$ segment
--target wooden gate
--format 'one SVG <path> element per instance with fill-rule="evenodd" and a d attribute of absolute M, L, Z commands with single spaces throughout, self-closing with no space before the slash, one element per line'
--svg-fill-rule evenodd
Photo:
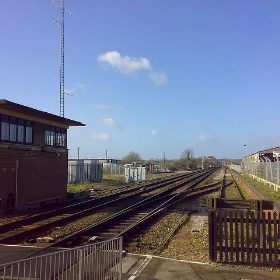
<path fill-rule="evenodd" d="M 280 217 L 280 213 L 272 211 L 257 211 L 245 209 L 217 209 L 209 209 L 209 257 L 211 261 L 227 263 L 233 263 L 258 265 L 280 266 Z"/>

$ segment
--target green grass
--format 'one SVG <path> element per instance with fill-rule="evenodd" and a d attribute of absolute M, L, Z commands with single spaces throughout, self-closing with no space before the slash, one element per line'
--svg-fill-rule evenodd
<path fill-rule="evenodd" d="M 67 185 L 67 192 L 70 193 L 82 193 L 92 188 L 97 185 L 107 187 L 119 185 L 123 184 L 125 181 L 125 179 L 124 174 L 104 174 L 103 176 L 103 180 L 99 181 L 87 182 L 76 183 L 72 183 Z"/>
<path fill-rule="evenodd" d="M 67 185 L 67 192 L 70 193 L 82 193 L 91 188 L 93 182 L 85 182 L 81 183 L 72 183 Z"/>
<path fill-rule="evenodd" d="M 280 193 L 279 191 L 277 192 L 274 191 L 273 187 L 270 187 L 260 182 L 255 179 L 252 178 L 245 174 L 243 174 L 242 177 L 245 180 L 255 186 L 257 190 L 258 190 L 266 196 L 280 203 Z"/>
<path fill-rule="evenodd" d="M 240 184 L 238 184 L 239 188 L 240 188 L 241 192 L 245 199 L 248 199 L 246 200 L 250 199 L 250 196 L 244 189 Z"/>
<path fill-rule="evenodd" d="M 106 181 L 115 183 L 119 184 L 117 183 L 121 183 L 125 182 L 125 175 L 123 174 L 103 174 L 103 181 Z"/>

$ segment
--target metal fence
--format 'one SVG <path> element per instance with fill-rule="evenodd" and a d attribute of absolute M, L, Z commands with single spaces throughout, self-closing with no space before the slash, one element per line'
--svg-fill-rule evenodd
<path fill-rule="evenodd" d="M 241 165 L 233 164 L 228 165 L 229 168 L 238 172 L 239 173 L 241 173 Z"/>
<path fill-rule="evenodd" d="M 125 172 L 125 167 L 122 165 L 104 165 L 103 168 L 103 174 L 124 174 Z"/>
<path fill-rule="evenodd" d="M 274 186 L 274 190 L 277 191 L 279 190 L 280 179 L 279 174 L 279 161 L 256 162 L 254 162 L 256 161 L 247 161 L 243 163 L 243 169 L 246 173 L 256 177 L 263 180 L 263 182 L 272 185 L 270 186 Z"/>
<path fill-rule="evenodd" d="M 274 191 L 279 191 L 280 187 L 280 165 L 279 161 L 265 161 L 267 162 L 259 161 L 246 161 L 239 165 L 235 165 L 233 164 L 229 165 L 229 168 L 234 170 L 240 173 L 245 173 L 249 175 L 255 179 L 269 186 L 274 188 Z"/>
<path fill-rule="evenodd" d="M 117 238 L 108 241 L 97 243 L 82 247 L 60 251 L 55 253 L 40 256 L 14 262 L 0 265 L 0 279 L 3 280 L 20 279 L 31 280 L 52 280 L 56 279 L 63 280 L 115 280 L 122 279 L 122 238 Z"/>
<path fill-rule="evenodd" d="M 74 163 L 68 163 L 68 183 L 73 183 L 89 181 L 91 182 L 94 181 L 102 180 L 103 170 L 103 165 L 98 163 L 91 163 L 78 162 Z"/>
<path fill-rule="evenodd" d="M 274 183 L 277 183 L 277 179 L 279 175 L 279 166 L 276 165 L 278 165 L 277 162 L 255 162 L 251 161 L 253 162 L 245 162 L 244 167 L 246 172 L 264 179 L 270 181 Z"/>

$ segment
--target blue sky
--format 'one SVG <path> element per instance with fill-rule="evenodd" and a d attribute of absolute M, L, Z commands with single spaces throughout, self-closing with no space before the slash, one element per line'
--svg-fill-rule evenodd
<path fill-rule="evenodd" d="M 79 146 L 81 158 L 104 158 L 107 150 L 108 157 L 121 158 L 131 151 L 138 152 L 143 159 L 162 158 L 164 152 L 167 159 L 178 159 L 185 149 L 193 149 L 196 157 L 213 155 L 218 158 L 242 158 L 244 153 L 249 154 L 265 149 L 278 146 L 280 137 L 278 105 L 280 100 L 280 0 L 138 0 L 65 0 L 65 8 L 75 14 L 75 18 L 65 13 L 65 91 L 70 94 L 65 96 L 65 117 L 86 123 L 86 128 L 71 128 L 68 135 L 69 157 L 76 157 Z M 60 18 L 60 10 L 49 0 L 0 0 L 1 15 L 0 20 L 1 50 L 0 55 L 0 86 L 1 98 L 59 115 L 60 25 L 51 18 Z"/>

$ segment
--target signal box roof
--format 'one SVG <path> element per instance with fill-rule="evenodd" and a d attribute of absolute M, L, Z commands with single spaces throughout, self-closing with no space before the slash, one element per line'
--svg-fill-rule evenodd
<path fill-rule="evenodd" d="M 0 99 L 0 112 L 4 110 L 4 112 L 14 112 L 21 115 L 26 116 L 30 116 L 38 118 L 43 120 L 47 120 L 52 122 L 59 123 L 66 126 L 70 127 L 71 126 L 86 126 L 83 123 L 73 120 L 56 115 L 46 112 L 39 110 L 26 106 L 16 103 L 10 101 L 5 99 Z"/>

